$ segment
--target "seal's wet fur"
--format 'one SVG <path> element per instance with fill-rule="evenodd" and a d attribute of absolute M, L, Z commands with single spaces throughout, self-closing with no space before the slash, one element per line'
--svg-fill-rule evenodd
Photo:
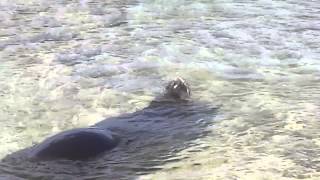
<path fill-rule="evenodd" d="M 32 150 L 29 156 L 30 159 L 35 161 L 40 160 L 65 159 L 74 160 L 84 160 L 98 155 L 108 150 L 112 149 L 117 145 L 118 141 L 117 137 L 111 132 L 105 129 L 92 127 L 90 128 L 80 128 L 68 130 L 57 134 L 44 140 L 43 142 L 35 146 Z"/>
<path fill-rule="evenodd" d="M 169 82 L 165 89 L 165 93 L 164 96 L 168 98 L 171 98 L 175 100 L 187 100 L 190 98 L 191 94 L 191 90 L 189 84 L 183 78 L 179 77 L 178 77 L 174 80 Z"/>

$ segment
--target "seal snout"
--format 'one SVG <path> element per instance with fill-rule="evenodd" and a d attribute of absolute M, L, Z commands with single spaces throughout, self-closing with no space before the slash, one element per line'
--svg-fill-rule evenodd
<path fill-rule="evenodd" d="M 188 83 L 183 78 L 179 77 L 176 78 L 176 79 L 169 82 L 165 89 L 166 90 L 165 94 L 167 95 L 165 96 L 171 97 L 175 99 L 186 100 L 191 96 L 191 91 Z"/>

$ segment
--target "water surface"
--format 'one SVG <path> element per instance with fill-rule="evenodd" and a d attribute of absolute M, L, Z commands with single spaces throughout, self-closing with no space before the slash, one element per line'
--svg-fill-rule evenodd
<path fill-rule="evenodd" d="M 4 178 L 13 177 L 28 179 L 104 179 L 112 177 L 143 179 L 299 179 L 320 179 L 319 101 L 320 53 L 320 4 L 316 1 L 303 2 L 298 0 L 268 1 L 197 0 L 199 1 L 181 0 L 166 1 L 162 0 L 109 1 L 105 2 L 92 0 L 72 1 L 17 0 L 13 1 L 1 0 L 0 5 L 0 123 L 1 158 L 32 145 L 47 137 L 63 130 L 92 125 L 104 119 L 141 110 L 149 105 L 153 98 L 161 94 L 165 83 L 176 76 L 181 76 L 188 80 L 193 90 L 193 101 L 198 102 L 207 102 L 214 106 L 221 106 L 217 114 L 204 116 L 209 124 L 198 129 L 205 131 L 207 135 L 189 139 L 182 136 L 186 146 L 164 146 L 164 156 L 168 156 L 160 163 L 153 163 L 158 158 L 143 156 L 150 153 L 146 149 L 132 150 L 129 158 L 139 157 L 142 164 L 127 163 L 121 160 L 123 154 L 109 162 L 91 161 L 87 163 L 77 162 L 72 163 L 60 162 L 38 164 L 26 163 L 17 168 L 13 162 L 2 162 L 0 168 L 0 172 Z M 169 142 L 172 136 L 162 137 Z"/>

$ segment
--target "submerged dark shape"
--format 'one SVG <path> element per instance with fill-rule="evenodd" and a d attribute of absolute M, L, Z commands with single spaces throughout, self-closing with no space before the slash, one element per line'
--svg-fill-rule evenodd
<path fill-rule="evenodd" d="M 113 149 L 120 141 L 121 134 L 118 136 L 112 132 L 113 130 L 117 131 L 117 127 L 131 126 L 129 121 L 120 121 L 122 117 L 118 117 L 119 121 L 114 121 L 115 124 L 107 122 L 107 124 L 99 123 L 92 127 L 75 129 L 62 132 L 45 140 L 41 143 L 33 147 L 29 156 L 33 160 L 47 160 L 58 159 L 81 160 L 85 160 L 96 156 L 106 151 Z M 165 89 L 165 94 L 151 102 L 150 106 L 144 109 L 153 108 L 153 109 L 160 108 L 159 111 L 165 111 L 166 108 L 169 111 L 174 111 L 171 106 L 184 106 L 191 94 L 189 86 L 185 80 L 179 77 L 174 80 L 169 82 Z M 143 122 L 146 120 L 142 115 L 140 120 L 135 117 L 135 121 L 139 121 Z M 127 123 L 127 125 L 120 126 L 121 123 Z M 136 127 L 131 129 L 135 129 L 137 132 Z M 152 121 L 148 122 L 152 124 Z M 135 122 L 135 126 L 138 126 Z M 129 127 L 128 131 L 130 131 Z"/>
<path fill-rule="evenodd" d="M 69 130 L 63 132 L 48 138 L 38 145 L 34 147 L 30 154 L 30 158 L 33 160 L 40 160 L 61 159 L 80 160 L 84 160 L 91 157 L 96 156 L 104 152 L 113 148 L 117 145 L 118 141 L 117 137 L 111 132 L 106 130 L 92 127 L 93 128 L 81 128 Z"/>

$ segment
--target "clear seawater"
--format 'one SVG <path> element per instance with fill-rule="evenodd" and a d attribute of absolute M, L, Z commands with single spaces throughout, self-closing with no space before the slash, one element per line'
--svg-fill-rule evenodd
<path fill-rule="evenodd" d="M 136 144 L 129 146 L 125 156 L 119 152 L 111 152 L 112 161 L 93 160 L 88 162 L 71 162 L 65 161 L 33 163 L 29 162 L 19 163 L 19 156 L 13 161 L 3 161 L 0 165 L 0 179 L 132 179 L 147 180 L 151 179 L 170 180 L 198 179 L 231 180 L 267 180 L 320 179 L 320 115 L 319 110 L 320 82 L 320 3 L 315 0 L 306 1 L 296 0 L 170 0 L 112 0 L 106 1 L 86 0 L 0 0 L 0 158 L 31 146 L 56 133 L 78 127 L 87 127 L 107 118 L 138 111 L 148 106 L 155 97 L 161 95 L 166 82 L 178 76 L 184 77 L 191 84 L 193 102 L 206 102 L 219 107 L 215 116 L 207 115 L 211 123 L 202 129 L 206 134 L 186 141 L 187 133 L 178 135 L 188 144 L 178 148 L 164 144 L 161 148 L 161 155 L 168 158 L 157 158 L 157 154 Z M 177 137 L 167 136 L 162 132 L 161 141 L 168 142 Z M 155 141 L 158 137 L 155 130 L 154 137 L 147 137 Z M 184 124 L 184 118 L 174 117 Z"/>

